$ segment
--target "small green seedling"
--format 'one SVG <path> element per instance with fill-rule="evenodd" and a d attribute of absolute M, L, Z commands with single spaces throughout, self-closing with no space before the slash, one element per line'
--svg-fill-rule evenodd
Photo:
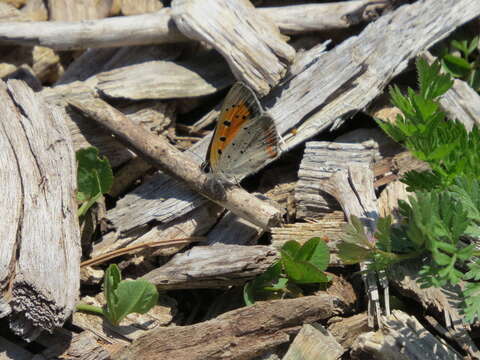
<path fill-rule="evenodd" d="M 98 150 L 94 147 L 78 150 L 76 156 L 78 169 L 77 174 L 78 189 L 77 196 L 78 201 L 83 202 L 78 211 L 79 217 L 83 216 L 88 210 L 101 196 L 109 191 L 113 182 L 113 173 L 107 158 L 106 157 L 100 158 Z"/>
<path fill-rule="evenodd" d="M 77 305 L 77 310 L 90 312 L 105 316 L 112 325 L 117 326 L 129 313 L 136 313 L 145 314 L 158 302 L 158 292 L 155 286 L 147 281 L 142 279 L 132 280 L 121 280 L 121 274 L 117 265 L 112 264 L 106 269 L 104 280 L 104 294 L 106 301 L 106 305 L 102 308 L 95 306 L 81 303 Z"/>
<path fill-rule="evenodd" d="M 322 239 L 316 237 L 309 240 L 302 245 L 295 241 L 287 241 L 280 251 L 281 257 L 280 261 L 273 265 L 264 273 L 245 285 L 244 290 L 244 300 L 247 305 L 252 305 L 257 298 L 268 299 L 281 298 L 288 293 L 292 295 L 301 295 L 301 290 L 298 285 L 326 283 L 331 280 L 324 272 L 328 266 L 330 258 L 329 250 L 326 244 Z"/>

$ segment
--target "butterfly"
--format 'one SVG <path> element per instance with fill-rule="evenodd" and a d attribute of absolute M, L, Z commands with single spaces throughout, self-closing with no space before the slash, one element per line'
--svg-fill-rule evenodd
<path fill-rule="evenodd" d="M 217 179 L 237 183 L 246 176 L 256 171 L 270 159 L 275 159 L 279 153 L 279 136 L 274 122 L 271 116 L 264 112 L 253 90 L 241 82 L 237 82 L 231 88 L 224 101 L 218 118 L 216 127 L 208 149 L 206 159 L 202 167 L 207 172 L 211 172 Z"/>

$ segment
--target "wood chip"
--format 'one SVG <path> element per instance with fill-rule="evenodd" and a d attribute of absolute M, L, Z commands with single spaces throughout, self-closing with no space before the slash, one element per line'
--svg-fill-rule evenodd
<path fill-rule="evenodd" d="M 258 12 L 248 0 L 192 0 L 173 0 L 172 5 L 172 16 L 179 30 L 190 38 L 207 42 L 220 53 L 224 56 L 236 78 L 246 83 L 259 94 L 264 95 L 268 93 L 271 87 L 275 86 L 285 74 L 289 63 L 294 59 L 295 51 L 282 38 L 277 28 L 269 19 Z M 206 17 L 209 21 L 205 22 Z"/>

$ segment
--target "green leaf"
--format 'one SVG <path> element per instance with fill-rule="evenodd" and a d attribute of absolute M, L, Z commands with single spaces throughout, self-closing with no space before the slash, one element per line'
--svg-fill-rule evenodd
<path fill-rule="evenodd" d="M 345 242 L 341 242 L 338 246 L 339 256 L 345 264 L 356 264 L 364 261 L 370 258 L 372 254 L 371 250 L 361 247 L 357 245 Z"/>
<path fill-rule="evenodd" d="M 156 304 L 158 299 L 158 293 L 156 287 L 147 281 L 142 279 L 125 281 L 121 279 L 121 274 L 117 265 L 111 263 L 105 272 L 104 285 L 104 293 L 107 304 L 103 311 L 106 318 L 114 325 L 118 325 L 123 318 L 127 315 L 134 312 L 144 314 Z"/>
<path fill-rule="evenodd" d="M 286 273 L 289 278 L 296 283 L 300 284 L 315 283 L 324 283 L 329 281 L 328 277 L 318 268 L 313 264 L 309 262 L 303 261 L 297 261 L 291 257 L 285 252 L 281 249 L 282 257 L 282 263 Z"/>
<path fill-rule="evenodd" d="M 115 323 L 115 319 L 117 318 L 116 311 L 117 308 L 116 305 L 118 303 L 118 299 L 115 292 L 121 280 L 121 274 L 119 269 L 116 264 L 110 264 L 105 273 L 104 278 L 104 295 L 107 303 L 104 313 L 107 318 L 111 323 Z"/>
<path fill-rule="evenodd" d="M 298 250 L 294 257 L 295 261 L 306 261 L 310 259 L 314 253 L 316 248 L 320 241 L 322 241 L 319 237 L 314 237 L 305 242 Z"/>
<path fill-rule="evenodd" d="M 155 286 L 149 282 L 143 279 L 139 279 L 135 280 L 125 280 L 120 282 L 115 292 L 118 300 L 116 304 L 115 312 L 116 318 L 114 324 L 118 325 L 124 317 L 131 313 L 135 313 L 144 314 L 157 304 L 158 298 L 158 292 Z"/>
<path fill-rule="evenodd" d="M 77 150 L 76 156 L 78 167 L 78 190 L 77 197 L 79 201 L 86 201 L 100 194 L 107 193 L 111 188 L 113 181 L 113 177 L 112 170 L 107 159 L 104 157 L 100 159 L 98 151 L 95 147 Z"/>
<path fill-rule="evenodd" d="M 291 241 L 287 241 L 282 247 L 282 250 L 287 253 L 293 258 L 295 258 L 301 247 L 301 246 L 297 241 L 289 240 Z"/>
<path fill-rule="evenodd" d="M 458 77 L 467 77 L 469 72 L 472 68 L 469 62 L 462 58 L 449 54 L 448 54 L 443 57 L 443 62 L 444 66 L 453 76 Z"/>
<path fill-rule="evenodd" d="M 315 239 L 316 245 L 313 252 L 308 260 L 308 262 L 316 266 L 319 270 L 323 271 L 326 270 L 330 262 L 330 252 L 328 247 L 324 240 L 317 238 L 313 238 L 308 241 Z"/>

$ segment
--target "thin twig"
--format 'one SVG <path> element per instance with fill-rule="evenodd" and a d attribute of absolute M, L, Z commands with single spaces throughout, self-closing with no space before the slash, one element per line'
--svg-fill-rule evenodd
<path fill-rule="evenodd" d="M 116 250 L 110 252 L 94 258 L 84 261 L 80 265 L 80 267 L 90 266 L 93 265 L 97 265 L 106 261 L 114 258 L 140 249 L 158 247 L 171 247 L 177 245 L 182 245 L 187 244 L 193 242 L 197 242 L 201 241 L 205 239 L 204 237 L 191 237 L 187 238 L 167 240 L 163 240 L 133 245 L 131 246 Z"/>

